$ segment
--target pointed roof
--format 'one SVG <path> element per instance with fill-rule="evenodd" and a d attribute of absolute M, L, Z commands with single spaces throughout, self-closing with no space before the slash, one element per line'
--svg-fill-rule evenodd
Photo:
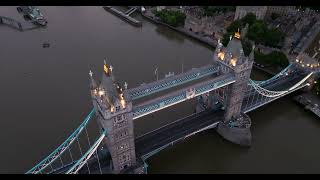
<path fill-rule="evenodd" d="M 110 75 L 109 77 L 106 73 L 103 73 L 101 82 L 100 87 L 101 88 L 103 88 L 105 92 L 105 94 L 108 98 L 111 103 L 114 104 L 115 101 L 118 95 L 116 88 L 112 79 Z"/>
<path fill-rule="evenodd" d="M 243 49 L 242 44 L 240 38 L 240 33 L 238 29 L 238 32 L 236 32 L 234 37 L 230 40 L 226 48 L 226 50 L 227 52 L 232 54 L 232 56 L 237 58 L 241 56 L 242 53 L 243 55 Z"/>

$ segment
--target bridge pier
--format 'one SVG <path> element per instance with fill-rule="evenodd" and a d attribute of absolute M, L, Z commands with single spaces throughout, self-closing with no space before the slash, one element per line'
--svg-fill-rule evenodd
<path fill-rule="evenodd" d="M 250 132 L 251 122 L 250 117 L 241 112 L 241 108 L 250 77 L 252 67 L 254 59 L 254 45 L 251 52 L 248 57 L 244 53 L 241 42 L 240 37 L 240 32 L 236 32 L 233 38 L 231 36 L 227 47 L 223 47 L 222 43 L 219 41 L 218 45 L 215 51 L 214 57 L 214 61 L 220 64 L 222 73 L 233 72 L 236 80 L 233 84 L 228 85 L 228 86 L 223 94 L 226 94 L 226 96 L 223 95 L 224 99 L 225 108 L 224 121 L 219 123 L 217 130 L 218 133 L 227 140 L 233 143 L 238 144 L 242 146 L 251 146 L 251 130 Z"/>
<path fill-rule="evenodd" d="M 252 138 L 251 133 L 250 126 L 251 128 L 251 120 L 249 116 L 245 114 L 242 114 L 241 116 L 233 121 L 224 122 L 220 122 L 218 125 L 217 129 L 216 129 L 218 133 L 219 134 L 225 139 L 235 144 L 242 146 L 250 147 Z"/>

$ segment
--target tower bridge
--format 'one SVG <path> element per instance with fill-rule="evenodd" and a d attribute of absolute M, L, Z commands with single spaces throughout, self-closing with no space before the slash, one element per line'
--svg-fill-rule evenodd
<path fill-rule="evenodd" d="M 240 35 L 238 31 L 225 48 L 219 41 L 213 56 L 213 60 L 211 64 L 200 68 L 196 68 L 186 72 L 133 88 L 129 88 L 126 83 L 122 86 L 115 79 L 113 75 L 113 68 L 105 62 L 101 83 L 97 84 L 90 73 L 90 90 L 94 108 L 85 120 L 73 134 L 52 153 L 37 165 L 27 172 L 28 174 L 51 173 L 147 173 L 147 165 L 145 161 L 150 157 L 164 149 L 193 135 L 208 129 L 215 129 L 224 138 L 236 144 L 247 146 L 251 146 L 251 121 L 249 116 L 245 114 L 251 111 L 297 90 L 310 86 L 314 72 L 302 69 L 295 64 L 291 64 L 274 77 L 264 81 L 255 81 L 250 79 L 251 70 L 254 59 L 254 46 L 249 56 L 244 55 L 240 39 Z M 196 98 L 197 102 L 195 113 L 177 120 L 138 137 L 134 134 L 134 120 L 172 106 L 192 98 Z M 89 149 L 77 158 L 73 157 L 71 146 L 84 133 L 88 137 L 86 126 L 94 116 L 99 127 L 100 135 L 94 143 L 90 143 L 88 138 Z M 72 160 L 67 163 L 61 155 L 68 156 L 68 150 Z M 60 165 L 53 167 L 53 163 L 60 160 Z"/>

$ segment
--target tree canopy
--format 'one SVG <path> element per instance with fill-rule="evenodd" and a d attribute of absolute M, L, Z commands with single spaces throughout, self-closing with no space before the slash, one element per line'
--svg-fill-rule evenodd
<path fill-rule="evenodd" d="M 257 20 L 255 15 L 252 13 L 248 13 L 246 16 L 239 20 L 236 20 L 229 25 L 226 30 L 227 30 L 223 37 L 222 43 L 225 45 L 229 42 L 229 37 L 235 33 L 239 29 L 241 30 L 248 23 L 249 27 L 247 34 L 247 38 L 258 43 L 265 44 L 263 45 L 274 47 L 278 47 L 280 42 L 282 42 L 284 38 L 284 34 L 280 31 L 278 29 L 274 28 L 269 29 L 264 21 L 260 20 Z"/>
<path fill-rule="evenodd" d="M 286 56 L 283 52 L 275 51 L 272 52 L 268 54 L 264 54 L 260 52 L 256 51 L 255 52 L 255 60 L 258 64 L 259 63 L 266 65 L 277 66 L 283 68 L 287 67 L 289 63 L 289 62 Z"/>
<path fill-rule="evenodd" d="M 186 16 L 183 12 L 171 10 L 164 10 L 156 12 L 155 13 L 156 17 L 159 17 L 161 21 L 170 25 L 174 27 L 180 26 L 184 26 L 185 21 L 186 17 Z"/>

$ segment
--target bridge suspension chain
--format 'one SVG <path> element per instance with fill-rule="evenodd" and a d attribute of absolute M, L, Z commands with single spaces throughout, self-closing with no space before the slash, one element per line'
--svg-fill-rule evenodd
<path fill-rule="evenodd" d="M 93 109 L 92 109 L 88 116 L 85 119 L 81 125 L 64 141 L 60 146 L 44 159 L 39 163 L 27 172 L 25 173 L 28 174 L 37 174 L 41 172 L 42 171 L 54 161 L 63 154 L 66 149 L 70 147 L 70 145 L 74 142 L 75 138 L 76 140 L 84 128 L 88 123 L 94 114 L 95 110 Z"/>
<path fill-rule="evenodd" d="M 312 72 L 307 75 L 307 76 L 291 87 L 289 89 L 281 91 L 272 91 L 264 88 L 260 86 L 254 82 L 250 79 L 249 82 L 250 85 L 260 94 L 267 97 L 271 97 L 272 98 L 277 97 L 289 92 L 290 91 L 296 88 L 306 81 L 313 73 L 314 72 Z"/>
<path fill-rule="evenodd" d="M 65 173 L 68 174 L 75 174 L 85 165 L 83 164 L 87 164 L 87 162 L 90 158 L 97 150 L 97 149 L 102 141 L 106 134 L 106 131 L 104 131 L 98 139 L 84 155 Z"/>
<path fill-rule="evenodd" d="M 277 74 L 269 79 L 261 81 L 251 80 L 252 81 L 256 84 L 260 85 L 265 84 L 274 80 L 280 77 L 281 76 L 285 75 L 289 69 L 294 65 L 290 63 L 287 67 Z"/>

